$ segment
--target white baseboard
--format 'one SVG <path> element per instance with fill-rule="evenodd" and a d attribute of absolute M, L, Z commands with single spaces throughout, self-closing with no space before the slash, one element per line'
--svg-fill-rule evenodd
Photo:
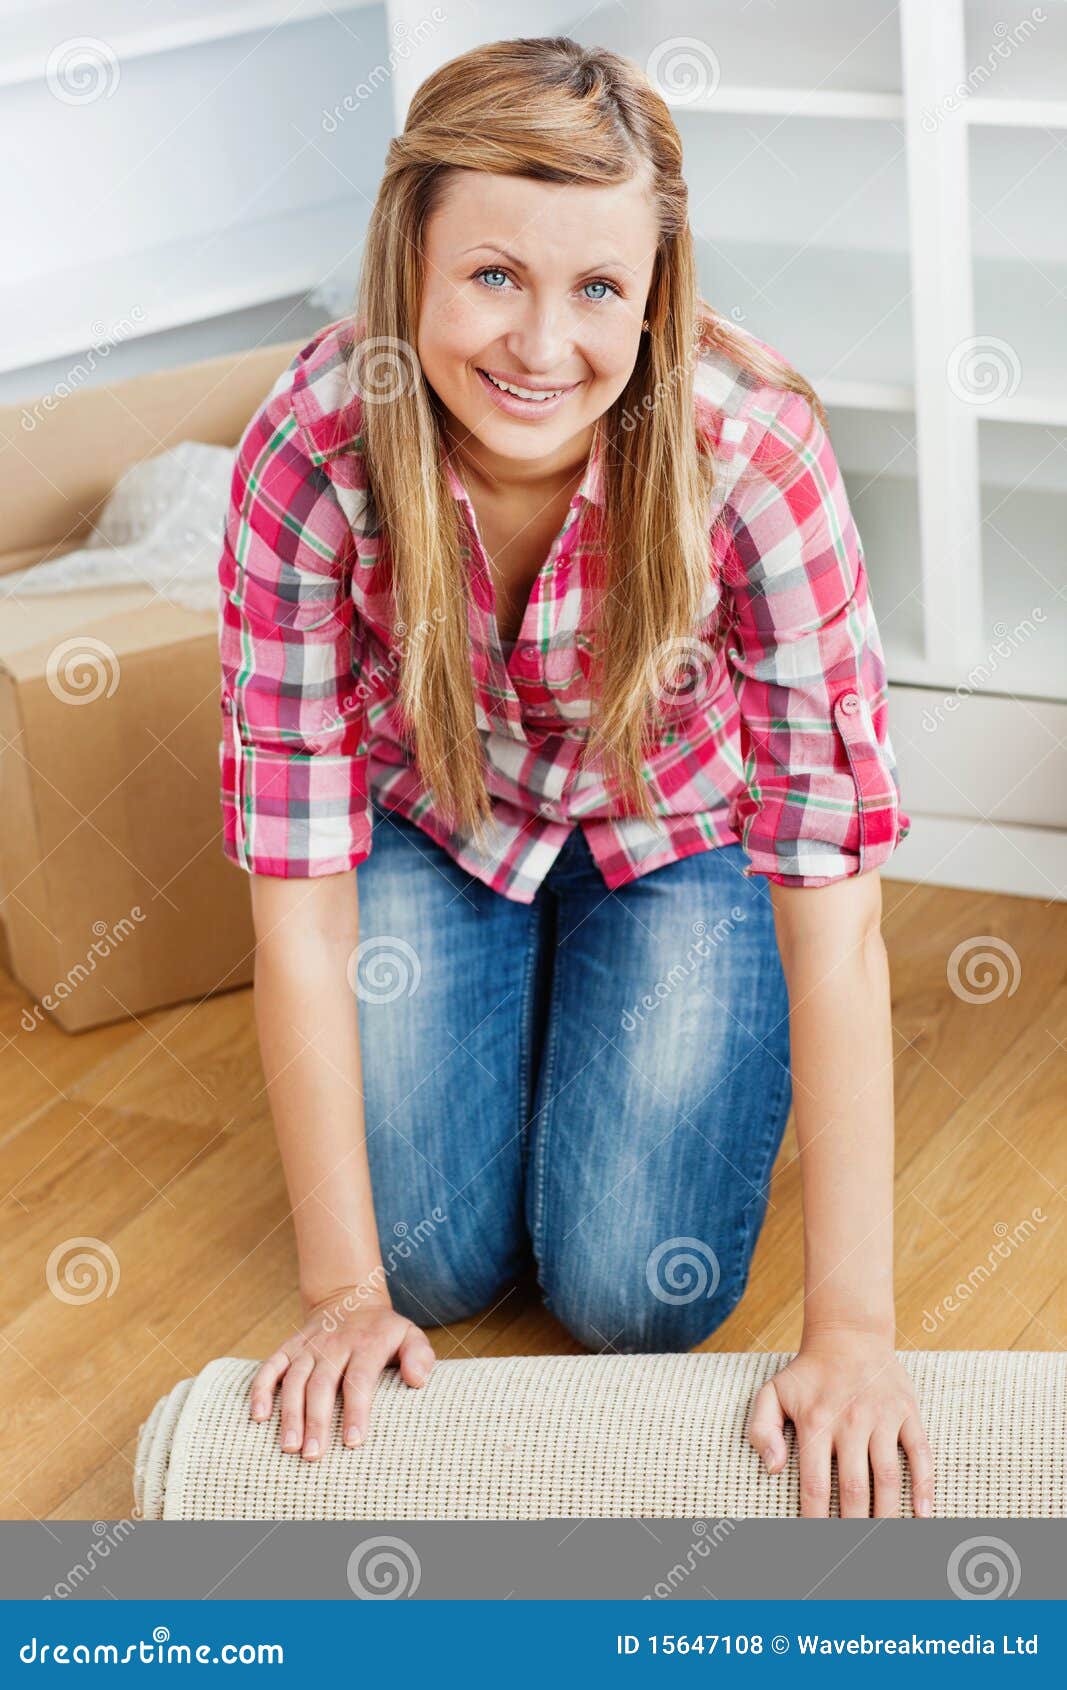
<path fill-rule="evenodd" d="M 965 889 L 1039 898 L 1046 902 L 1067 900 L 1067 830 L 922 815 L 908 809 L 913 830 L 880 871 L 883 877 Z"/>

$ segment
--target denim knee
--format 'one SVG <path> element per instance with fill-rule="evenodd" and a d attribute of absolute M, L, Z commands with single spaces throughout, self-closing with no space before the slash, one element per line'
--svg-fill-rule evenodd
<path fill-rule="evenodd" d="M 506 1275 L 469 1273 L 458 1279 L 440 1262 L 427 1261 L 422 1263 L 413 1260 L 393 1268 L 386 1280 L 389 1296 L 395 1310 L 421 1327 L 441 1326 L 472 1318 L 497 1304 L 515 1282 Z"/>
<path fill-rule="evenodd" d="M 579 1342 L 592 1351 L 614 1353 L 688 1352 L 714 1333 L 740 1301 L 748 1280 L 748 1260 L 738 1260 L 727 1270 L 703 1273 L 698 1264 L 691 1282 L 674 1291 L 657 1283 L 646 1271 L 646 1262 L 630 1262 L 616 1274 L 603 1271 L 604 1260 L 594 1263 L 575 1251 L 550 1256 L 540 1264 L 540 1279 L 546 1306 Z"/>

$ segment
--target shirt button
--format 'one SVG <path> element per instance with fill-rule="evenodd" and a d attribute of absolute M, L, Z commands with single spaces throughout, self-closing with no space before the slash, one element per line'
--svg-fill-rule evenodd
<path fill-rule="evenodd" d="M 841 710 L 848 714 L 854 714 L 859 710 L 860 704 L 858 695 L 854 692 L 847 692 L 840 698 L 839 703 Z"/>

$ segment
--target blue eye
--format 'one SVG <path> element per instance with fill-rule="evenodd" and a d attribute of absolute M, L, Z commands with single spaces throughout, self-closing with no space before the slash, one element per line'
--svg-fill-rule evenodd
<path fill-rule="evenodd" d="M 497 267 L 485 267 L 474 274 L 474 278 L 491 291 L 504 291 L 501 287 L 486 281 L 486 277 L 495 276 L 507 279 L 507 272 Z M 596 279 L 582 285 L 584 289 L 595 287 L 606 288 L 615 296 L 621 297 L 619 289 L 612 282 L 602 279 Z M 601 295 L 589 301 L 592 303 L 599 303 L 607 296 Z"/>

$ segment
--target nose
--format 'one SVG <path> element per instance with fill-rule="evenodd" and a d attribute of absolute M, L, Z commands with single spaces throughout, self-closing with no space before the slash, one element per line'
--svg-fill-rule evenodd
<path fill-rule="evenodd" d="M 531 299 L 520 306 L 520 314 L 505 338 L 509 355 L 532 377 L 555 376 L 570 363 L 571 344 L 557 306 L 551 302 L 538 303 Z"/>

